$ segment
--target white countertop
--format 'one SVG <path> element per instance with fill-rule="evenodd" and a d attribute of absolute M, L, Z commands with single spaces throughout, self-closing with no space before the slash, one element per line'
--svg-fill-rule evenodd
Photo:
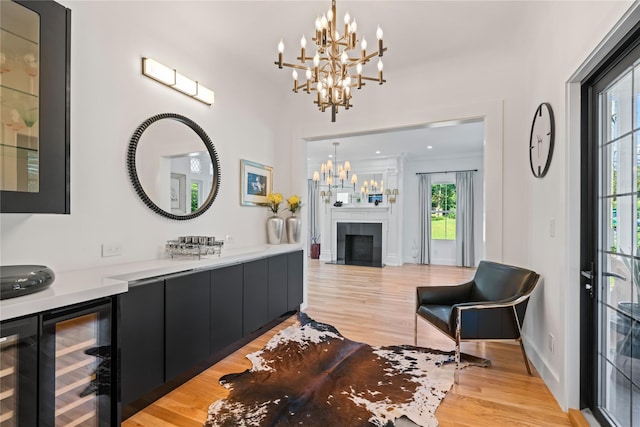
<path fill-rule="evenodd" d="M 279 245 L 265 245 L 257 247 L 232 249 L 223 248 L 221 256 L 215 255 L 202 256 L 200 259 L 183 256 L 154 260 L 63 272 L 54 272 L 56 276 L 54 282 L 45 290 L 32 294 L 0 301 L 0 321 L 37 313 L 116 294 L 127 292 L 130 283 L 155 277 L 197 270 L 205 270 L 237 264 L 274 255 L 302 250 L 302 244 L 283 244 Z"/>

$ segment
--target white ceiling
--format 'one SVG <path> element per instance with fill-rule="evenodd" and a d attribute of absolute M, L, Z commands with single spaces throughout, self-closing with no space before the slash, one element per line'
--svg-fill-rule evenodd
<path fill-rule="evenodd" d="M 466 156 L 484 153 L 484 123 L 480 121 L 463 123 L 452 123 L 428 125 L 423 127 L 397 130 L 381 133 L 341 137 L 324 140 L 315 140 L 308 143 L 308 159 L 311 164 L 326 162 L 334 152 L 334 141 L 340 142 L 337 148 L 337 157 L 340 162 L 349 161 L 403 156 L 409 158 L 449 158 L 462 155 Z"/>

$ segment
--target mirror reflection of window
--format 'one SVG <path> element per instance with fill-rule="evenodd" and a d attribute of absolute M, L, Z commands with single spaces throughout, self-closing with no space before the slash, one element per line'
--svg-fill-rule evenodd
<path fill-rule="evenodd" d="M 338 195 L 337 196 L 336 200 L 343 203 L 344 204 L 348 204 L 349 202 L 349 193 L 347 192 L 340 192 L 336 194 Z"/>
<path fill-rule="evenodd" d="M 200 190 L 201 186 L 201 182 L 197 181 L 192 181 L 191 186 L 191 212 L 195 212 L 199 209 L 201 197 L 201 192 Z"/>

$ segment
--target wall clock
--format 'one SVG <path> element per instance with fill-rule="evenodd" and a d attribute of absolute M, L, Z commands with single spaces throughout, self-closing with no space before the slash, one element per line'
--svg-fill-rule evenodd
<path fill-rule="evenodd" d="M 552 158 L 554 147 L 554 142 L 555 128 L 553 111 L 550 103 L 541 103 L 536 110 L 533 119 L 531 129 L 529 145 L 530 156 L 530 165 L 533 175 L 538 178 L 544 177 L 548 171 Z"/>

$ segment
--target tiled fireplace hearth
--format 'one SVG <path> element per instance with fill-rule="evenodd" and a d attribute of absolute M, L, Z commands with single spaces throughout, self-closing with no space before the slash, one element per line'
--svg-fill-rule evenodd
<path fill-rule="evenodd" d="M 337 222 L 337 255 L 336 262 L 340 264 L 382 267 L 382 223 Z"/>

